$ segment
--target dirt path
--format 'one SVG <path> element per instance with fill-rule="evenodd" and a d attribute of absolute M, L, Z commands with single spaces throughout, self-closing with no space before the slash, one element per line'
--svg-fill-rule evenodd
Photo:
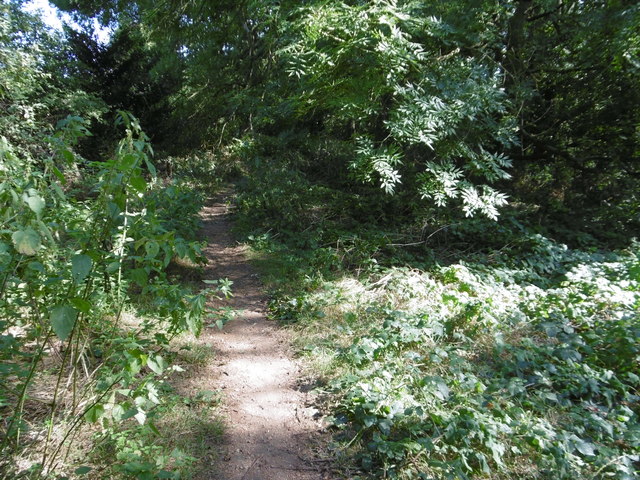
<path fill-rule="evenodd" d="M 307 395 L 296 388 L 300 369 L 291 356 L 285 334 L 272 322 L 265 318 L 266 299 L 256 272 L 247 262 L 242 247 L 235 242 L 230 233 L 230 222 L 222 194 L 202 210 L 203 234 L 209 243 L 204 252 L 210 262 L 205 273 L 207 279 L 229 278 L 233 283 L 233 298 L 221 303 L 233 308 L 238 315 L 221 330 L 209 329 L 205 335 L 215 349 L 214 364 L 207 369 L 212 378 L 209 382 L 223 392 L 223 414 L 226 424 L 224 440 L 217 463 L 217 471 L 209 471 L 201 478 L 220 480 L 318 480 L 331 478 L 324 472 L 325 464 L 314 458 L 313 448 L 320 436 L 321 424 L 313 418 L 317 411 L 309 406 Z"/>

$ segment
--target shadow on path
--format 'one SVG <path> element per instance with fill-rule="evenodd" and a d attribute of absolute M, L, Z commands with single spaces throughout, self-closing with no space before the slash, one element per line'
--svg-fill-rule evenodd
<path fill-rule="evenodd" d="M 300 369 L 291 356 L 285 334 L 265 317 L 266 300 L 257 273 L 246 260 L 243 249 L 234 240 L 230 232 L 231 226 L 223 193 L 211 201 L 202 211 L 203 235 L 209 243 L 204 252 L 209 261 L 205 274 L 206 279 L 227 278 L 232 281 L 233 299 L 212 301 L 212 307 L 226 306 L 235 310 L 238 314 L 220 331 L 210 328 L 202 336 L 215 348 L 216 356 L 207 370 L 213 384 L 223 392 L 223 415 L 226 426 L 218 462 L 207 472 L 198 478 L 216 480 L 321 480 L 331 478 L 324 468 L 326 464 L 314 458 L 314 446 L 320 445 L 322 426 L 312 417 L 318 412 L 308 404 L 308 394 L 296 388 Z"/>

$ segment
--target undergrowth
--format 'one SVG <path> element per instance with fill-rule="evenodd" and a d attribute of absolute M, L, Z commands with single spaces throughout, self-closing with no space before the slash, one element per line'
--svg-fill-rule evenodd
<path fill-rule="evenodd" d="M 491 238 L 480 235 L 488 228 L 472 221 L 451 226 L 428 243 L 417 242 L 415 248 L 393 247 L 393 236 L 381 228 L 376 234 L 364 225 L 345 236 L 327 198 L 323 208 L 315 206 L 317 191 L 311 187 L 289 202 L 281 185 L 288 177 L 279 175 L 271 192 L 252 190 L 254 184 L 266 185 L 270 179 L 249 180 L 237 197 L 240 222 L 254 251 L 255 260 L 271 288 L 270 315 L 296 332 L 299 352 L 307 361 L 338 443 L 338 457 L 347 478 L 444 479 L 490 478 L 591 479 L 602 478 L 635 479 L 640 465 L 640 322 L 640 248 L 637 243 L 617 252 L 592 247 L 571 249 L 513 218 L 498 223 Z M 273 228 L 255 228 L 259 217 L 276 219 Z M 319 214 L 325 221 L 312 222 Z"/>
<path fill-rule="evenodd" d="M 184 332 L 198 335 L 209 312 L 204 304 L 211 292 L 190 286 L 176 274 L 175 263 L 190 264 L 195 270 L 204 262 L 201 243 L 195 239 L 202 199 L 178 181 L 167 183 L 157 177 L 148 140 L 135 118 L 123 111 L 118 120 L 126 134 L 111 158 L 89 163 L 73 151 L 77 140 L 89 134 L 83 119 L 68 116 L 54 136 L 43 138 L 36 157 L 20 150 L 0 136 L 0 195 L 2 226 L 0 233 L 0 438 L 0 478 L 139 478 L 181 478 L 194 470 L 196 445 L 185 439 L 186 432 L 176 435 L 171 422 L 193 427 L 193 432 L 207 428 L 212 435 L 221 430 L 215 423 L 197 422 L 212 401 L 187 403 L 171 389 L 170 378 L 182 368 L 170 347 L 172 340 Z"/>

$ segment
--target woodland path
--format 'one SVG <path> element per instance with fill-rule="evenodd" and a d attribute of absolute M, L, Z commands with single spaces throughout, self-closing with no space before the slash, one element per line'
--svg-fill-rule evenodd
<path fill-rule="evenodd" d="M 218 301 L 215 306 L 229 306 L 235 310 L 237 316 L 221 329 L 207 328 L 203 338 L 214 348 L 215 355 L 207 371 L 206 383 L 222 391 L 222 415 L 226 430 L 214 466 L 199 478 L 215 480 L 323 480 L 331 478 L 324 470 L 327 465 L 322 461 L 314 459 L 313 447 L 319 443 L 322 426 L 313 416 L 318 412 L 309 405 L 309 396 L 298 388 L 300 368 L 292 358 L 285 332 L 265 316 L 266 299 L 262 285 L 254 269 L 247 261 L 244 248 L 235 241 L 230 233 L 231 223 L 225 199 L 229 192 L 223 192 L 209 202 L 201 213 L 204 238 L 209 242 L 204 252 L 209 262 L 205 272 L 205 279 L 229 278 L 232 282 L 233 299 Z"/>

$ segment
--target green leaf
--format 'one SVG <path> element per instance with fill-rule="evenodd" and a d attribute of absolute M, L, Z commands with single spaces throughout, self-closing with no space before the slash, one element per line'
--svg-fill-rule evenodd
<path fill-rule="evenodd" d="M 104 414 L 105 412 L 104 406 L 100 404 L 92 406 L 85 414 L 85 417 L 88 422 L 93 423 L 97 422 Z"/>
<path fill-rule="evenodd" d="M 41 240 L 39 235 L 36 231 L 29 227 L 23 230 L 19 230 L 13 233 L 12 238 L 15 247 L 18 252 L 25 255 L 35 255 L 40 247 L 41 245 Z"/>
<path fill-rule="evenodd" d="M 79 311 L 86 314 L 90 312 L 92 306 L 90 302 L 84 299 L 75 297 L 77 298 L 71 298 L 70 301 L 73 306 L 74 307 Z"/>
<path fill-rule="evenodd" d="M 160 246 L 159 248 L 159 244 L 155 241 L 151 241 L 146 243 L 145 248 L 147 253 L 147 257 L 150 258 L 155 258 L 159 252 Z"/>
<path fill-rule="evenodd" d="M 52 309 L 50 315 L 51 324 L 55 334 L 63 341 L 67 339 L 73 330 L 76 320 L 77 312 L 73 307 L 66 305 L 57 306 Z"/>
<path fill-rule="evenodd" d="M 577 440 L 576 442 L 575 440 L 575 445 L 578 451 L 584 455 L 587 456 L 595 456 L 595 452 L 594 445 L 588 442 L 586 442 L 582 440 Z"/>
<path fill-rule="evenodd" d="M 72 274 L 73 280 L 76 284 L 80 284 L 84 280 L 91 270 L 93 262 L 89 256 L 83 254 L 79 255 L 75 255 L 71 260 L 72 264 Z"/>
<path fill-rule="evenodd" d="M 117 422 L 121 421 L 124 418 L 125 412 L 124 408 L 119 404 L 117 404 L 113 406 L 111 413 L 112 418 Z"/>
<path fill-rule="evenodd" d="M 73 153 L 70 150 L 66 149 L 65 149 L 60 152 L 61 154 L 68 163 L 71 164 L 75 163 L 75 157 Z"/>
<path fill-rule="evenodd" d="M 142 425 L 146 422 L 147 416 L 145 412 L 143 410 L 139 409 L 138 409 L 136 414 L 134 416 L 140 425 Z"/>
<path fill-rule="evenodd" d="M 36 195 L 25 198 L 25 201 L 33 212 L 36 213 L 37 217 L 40 218 L 42 211 L 46 205 L 44 199 Z"/>
<path fill-rule="evenodd" d="M 28 264 L 28 268 L 32 270 L 37 271 L 41 273 L 45 273 L 45 268 L 43 264 L 39 262 L 31 262 Z M 0 246 L 0 251 L 2 251 L 1 247 Z"/>
<path fill-rule="evenodd" d="M 61 200 L 65 200 L 66 199 L 66 195 L 65 194 L 61 188 L 57 183 L 52 183 L 51 185 L 54 191 Z"/>
<path fill-rule="evenodd" d="M 130 276 L 133 281 L 139 285 L 139 286 L 144 287 L 147 285 L 148 281 L 148 276 L 147 272 L 143 269 L 142 268 L 138 268 L 130 271 Z"/>
<path fill-rule="evenodd" d="M 147 187 L 147 183 L 143 177 L 141 176 L 135 175 L 137 176 L 132 176 L 129 181 L 130 185 L 132 186 L 134 190 L 141 193 L 146 191 Z"/>
<path fill-rule="evenodd" d="M 151 162 L 146 158 L 145 157 L 145 162 L 148 169 L 153 178 L 154 178 L 157 176 L 157 172 L 155 167 L 152 162 Z"/>
<path fill-rule="evenodd" d="M 640 281 L 640 263 L 637 263 L 629 268 L 628 272 L 630 277 L 634 280 L 636 281 Z"/>
<path fill-rule="evenodd" d="M 75 474 L 80 475 L 84 475 L 88 473 L 92 470 L 92 468 L 87 466 L 84 466 L 80 467 L 75 470 Z"/>
<path fill-rule="evenodd" d="M 166 367 L 166 364 L 164 360 L 159 354 L 154 357 L 149 357 L 147 361 L 147 366 L 154 372 L 159 375 L 161 375 Z"/>
<path fill-rule="evenodd" d="M 51 244 L 55 244 L 56 243 L 50 230 L 46 224 L 45 224 L 40 220 L 36 220 L 36 223 L 39 228 L 39 233 L 43 236 L 47 238 Z"/>
<path fill-rule="evenodd" d="M 129 419 L 133 417 L 138 413 L 138 409 L 136 408 L 132 408 L 123 413 L 121 420 L 125 420 Z"/>
<path fill-rule="evenodd" d="M 106 269 L 107 273 L 113 273 L 117 271 L 120 267 L 120 262 L 116 261 L 117 262 L 112 262 L 107 265 Z"/>
<path fill-rule="evenodd" d="M 162 434 L 152 421 L 148 422 L 148 426 L 153 433 L 159 436 Z"/>
<path fill-rule="evenodd" d="M 138 156 L 133 154 L 126 154 L 119 159 L 118 169 L 123 171 L 127 171 L 132 169 L 137 164 Z"/>

